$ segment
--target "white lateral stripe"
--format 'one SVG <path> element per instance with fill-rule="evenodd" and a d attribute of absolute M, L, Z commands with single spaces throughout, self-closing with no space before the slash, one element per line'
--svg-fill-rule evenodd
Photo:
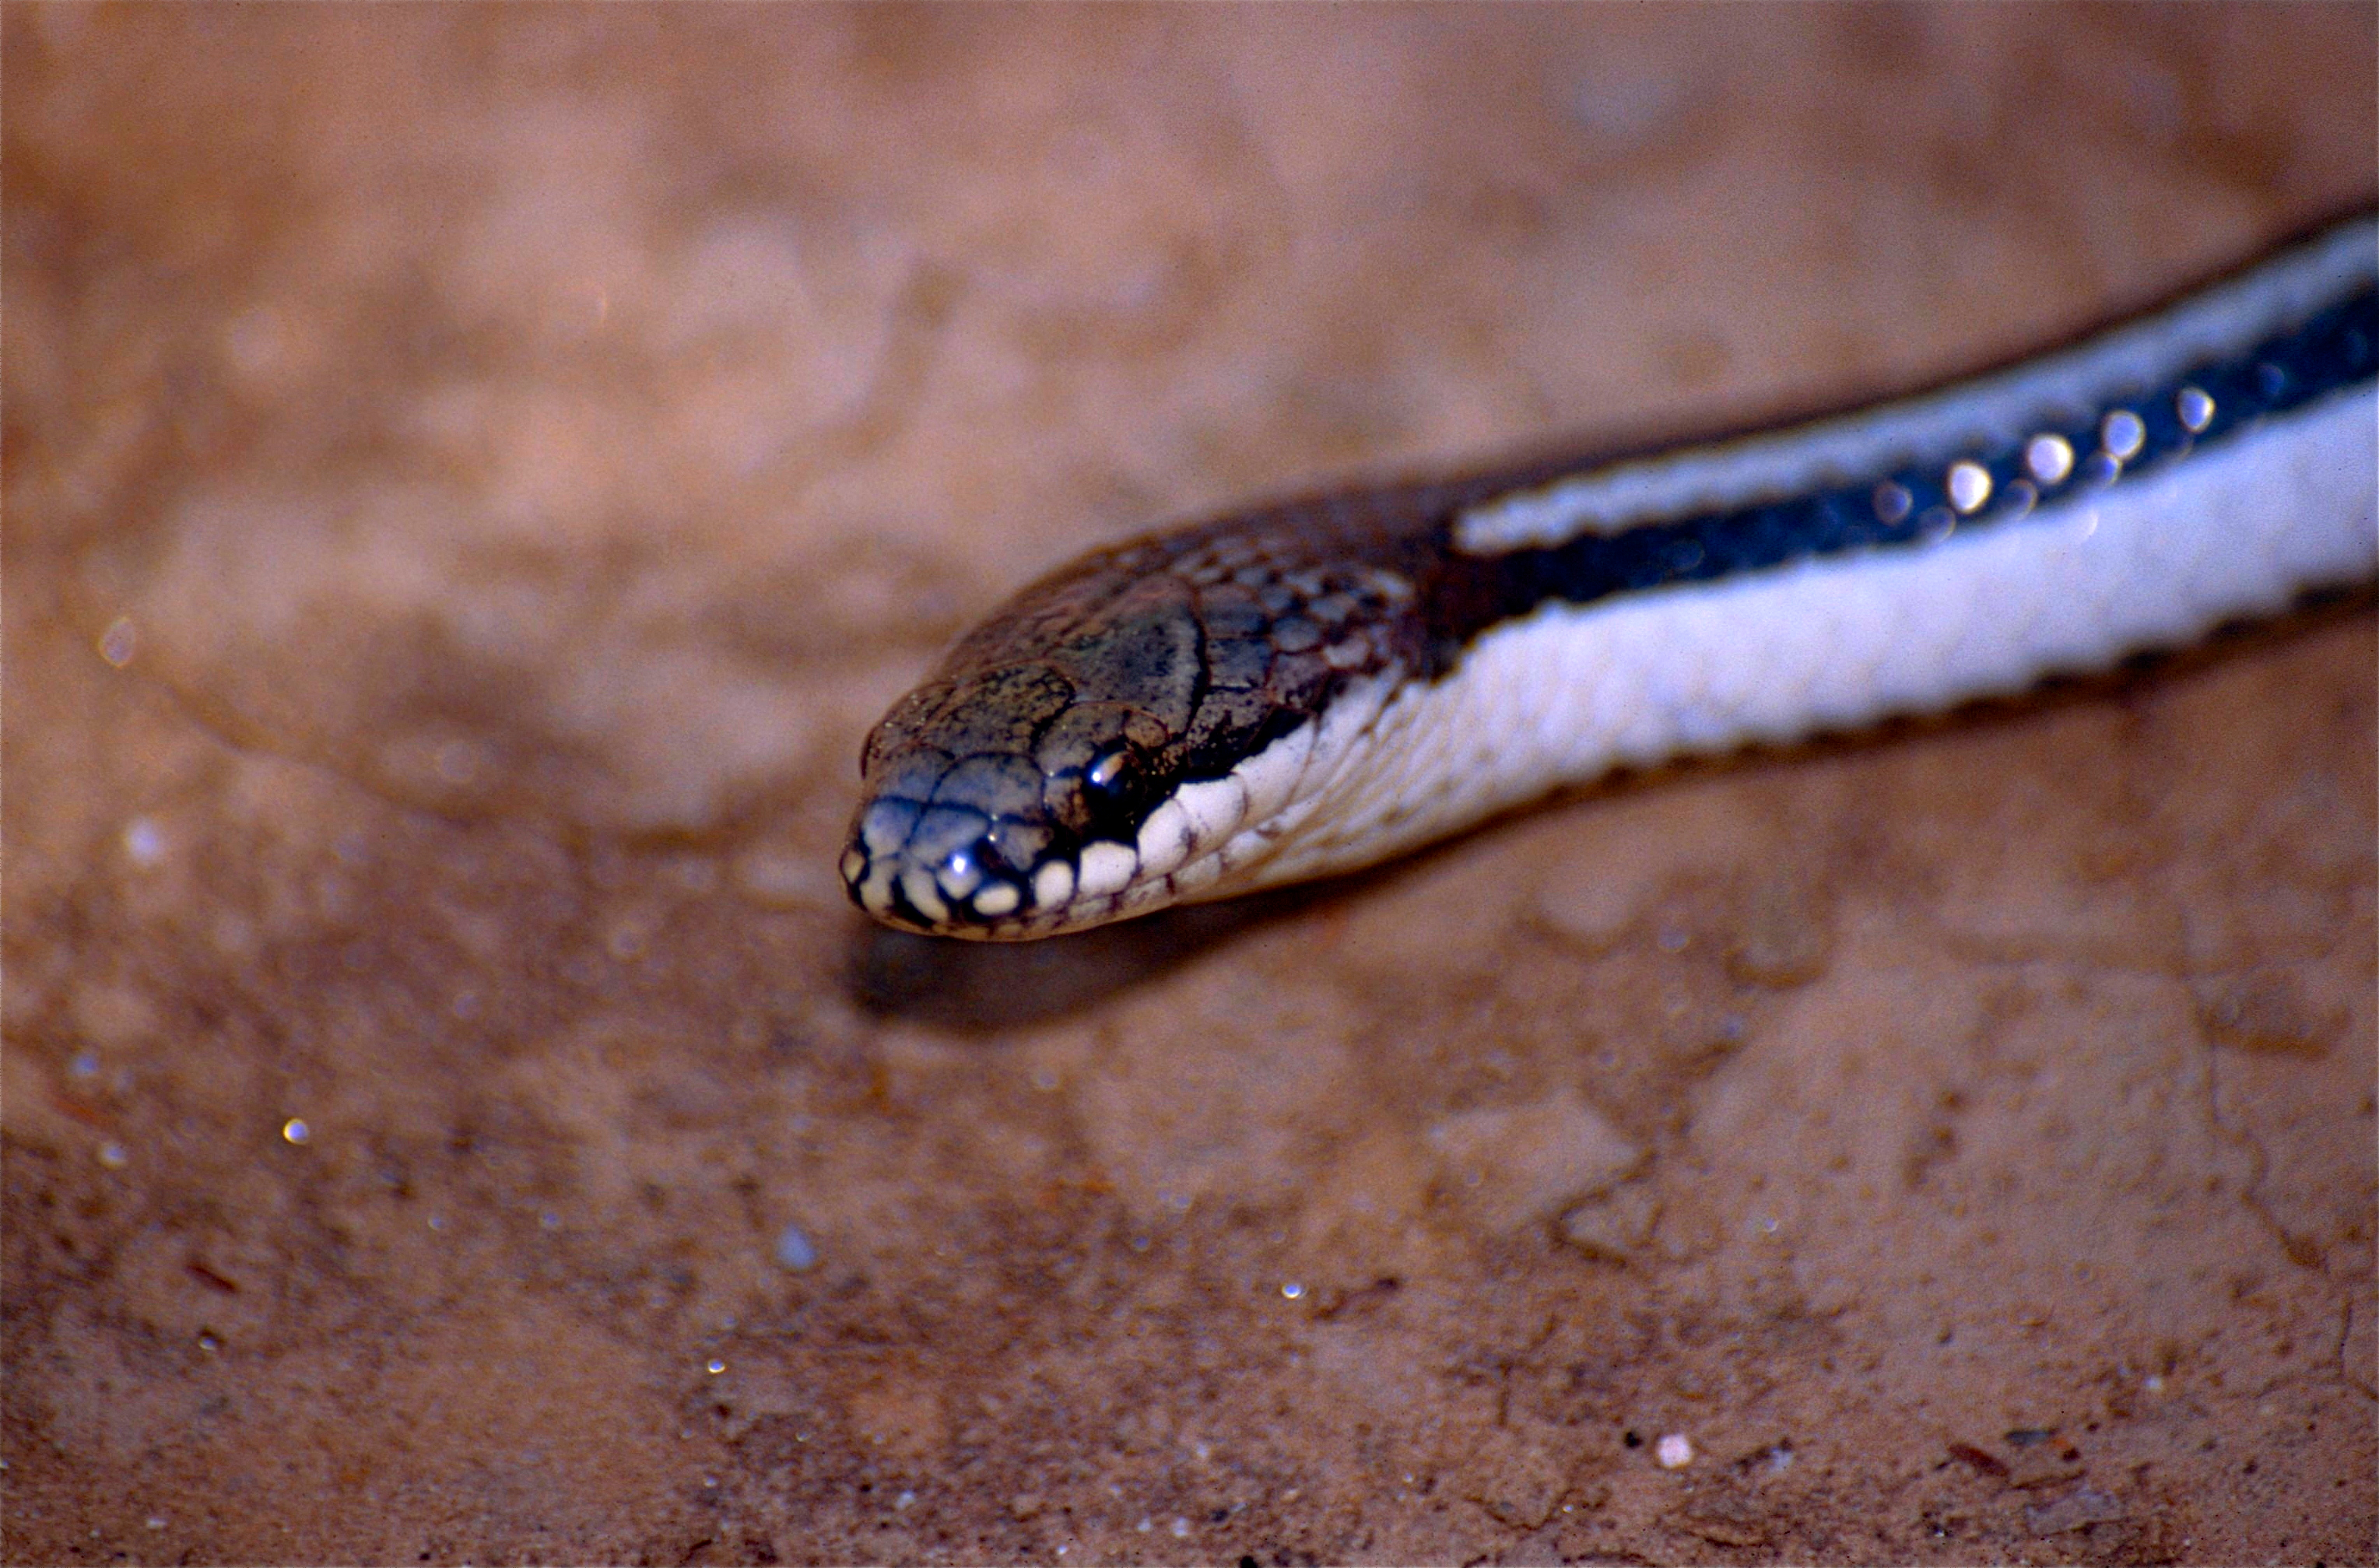
<path fill-rule="evenodd" d="M 2295 412 L 2228 443 L 2109 490 L 2046 507 L 2021 526 L 1961 533 L 1932 548 L 1831 559 L 1576 607 L 1558 604 L 1486 633 L 1444 681 L 1407 687 L 1371 726 L 1359 760 L 1314 758 L 1330 779 L 1311 818 L 1327 832 L 1287 832 L 1196 896 L 1214 897 L 1370 864 L 1613 767 L 1805 737 L 2026 687 L 2051 674 L 2102 670 L 2137 650 L 2185 645 L 2228 619 L 2280 610 L 2309 588 L 2365 579 L 2379 572 L 2379 397 L 2368 386 Z"/>

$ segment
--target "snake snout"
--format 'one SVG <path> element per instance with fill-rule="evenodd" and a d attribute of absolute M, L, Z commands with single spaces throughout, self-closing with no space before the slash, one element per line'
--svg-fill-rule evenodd
<path fill-rule="evenodd" d="M 990 816 L 971 807 L 878 797 L 863 810 L 841 862 L 842 875 L 854 902 L 876 918 L 920 931 L 943 935 L 990 935 L 1018 914 L 1028 902 L 1028 884 L 1006 862 Z"/>

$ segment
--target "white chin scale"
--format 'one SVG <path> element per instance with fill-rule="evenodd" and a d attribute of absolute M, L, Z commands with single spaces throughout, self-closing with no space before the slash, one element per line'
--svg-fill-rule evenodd
<path fill-rule="evenodd" d="M 1026 892 L 1017 883 L 986 874 L 970 853 L 952 854 L 937 864 L 913 861 L 900 851 L 902 847 L 879 835 L 872 826 L 863 829 L 861 842 L 845 850 L 839 871 L 857 901 L 871 914 L 896 924 L 921 923 L 924 929 L 947 935 L 968 935 L 1007 920 L 1025 905 Z"/>
<path fill-rule="evenodd" d="M 971 863 L 955 860 L 938 867 L 909 862 L 897 843 L 863 841 L 845 852 L 840 871 L 858 900 L 870 914 L 901 924 L 912 911 L 936 935 L 995 940 L 1038 936 L 1105 923 L 1154 906 L 1227 896 L 1276 879 L 1262 874 L 1287 826 L 1306 815 L 1319 754 L 1337 759 L 1380 705 L 1380 694 L 1349 694 L 1334 706 L 1329 718 L 1301 725 L 1219 778 L 1187 783 L 1158 805 L 1142 825 L 1135 844 L 1093 839 L 1075 860 L 1050 859 L 1034 871 L 1028 887 L 984 875 Z"/>
<path fill-rule="evenodd" d="M 1034 873 L 1029 904 L 1010 918 L 948 932 L 995 939 L 1040 935 L 1105 923 L 1161 905 L 1219 899 L 1295 877 L 1274 867 L 1281 849 L 1337 783 L 1361 735 L 1380 711 L 1393 680 L 1376 679 L 1342 691 L 1321 721 L 1302 724 L 1218 778 L 1184 784 L 1149 814 L 1133 844 L 1093 840 L 1074 863 L 1053 859 Z"/>

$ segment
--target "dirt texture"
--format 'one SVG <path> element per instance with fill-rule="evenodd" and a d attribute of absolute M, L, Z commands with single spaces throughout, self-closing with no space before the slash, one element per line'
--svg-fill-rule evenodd
<path fill-rule="evenodd" d="M 1598 788 L 1378 874 L 1033 947 L 967 949 L 870 929 L 833 878 L 863 733 L 947 639 L 1030 575 L 1099 540 L 1282 488 L 1851 394 L 2023 349 L 2182 283 L 2379 188 L 2370 6 L 955 10 L 8 6 L 5 16 L 5 1331 L 0 1555 L 9 1562 L 2367 1562 L 2379 1524 L 2374 1381 L 2374 617 L 2365 598 L 2111 680 L 1853 741 Z"/>

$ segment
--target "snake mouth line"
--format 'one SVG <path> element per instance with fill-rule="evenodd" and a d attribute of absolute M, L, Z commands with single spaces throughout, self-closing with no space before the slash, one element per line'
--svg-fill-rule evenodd
<path fill-rule="evenodd" d="M 949 870 L 916 865 L 901 866 L 897 857 L 873 858 L 857 844 L 846 851 L 841 866 L 847 888 L 855 904 L 877 920 L 924 935 L 989 941 L 1019 940 L 1103 923 L 1134 911 L 1143 904 L 1179 899 L 1193 886 L 1221 874 L 1220 855 L 1206 856 L 1212 867 L 1201 873 L 1199 862 L 1177 871 L 1146 874 L 1132 848 L 1107 840 L 1085 845 L 1082 862 L 1052 856 L 1034 869 L 1029 885 L 1004 877 L 987 879 L 964 897 L 948 895 Z"/>
<path fill-rule="evenodd" d="M 876 919 L 923 934 L 984 940 L 1020 940 L 1106 923 L 1159 904 L 1220 895 L 1271 846 L 1260 826 L 1294 798 L 1313 760 L 1320 724 L 1299 724 L 1219 778 L 1185 782 L 1156 802 L 1140 823 L 1133 842 L 1096 838 L 1050 849 L 1028 865 L 1015 866 L 995 843 L 993 802 L 964 804 L 878 797 L 863 810 L 840 861 L 839 871 L 852 902 Z"/>
<path fill-rule="evenodd" d="M 1138 872 L 1138 859 L 1128 846 L 1097 839 L 1082 847 L 1081 861 L 1056 854 L 1045 857 L 1024 876 L 983 872 L 981 850 L 956 850 L 931 862 L 894 850 L 872 853 L 863 835 L 845 851 L 840 867 L 849 895 L 859 907 L 879 920 L 924 934 L 995 940 L 1036 935 L 1067 923 L 1077 907 L 1120 890 Z M 1090 882 L 1081 867 L 1087 862 L 1101 881 Z"/>

